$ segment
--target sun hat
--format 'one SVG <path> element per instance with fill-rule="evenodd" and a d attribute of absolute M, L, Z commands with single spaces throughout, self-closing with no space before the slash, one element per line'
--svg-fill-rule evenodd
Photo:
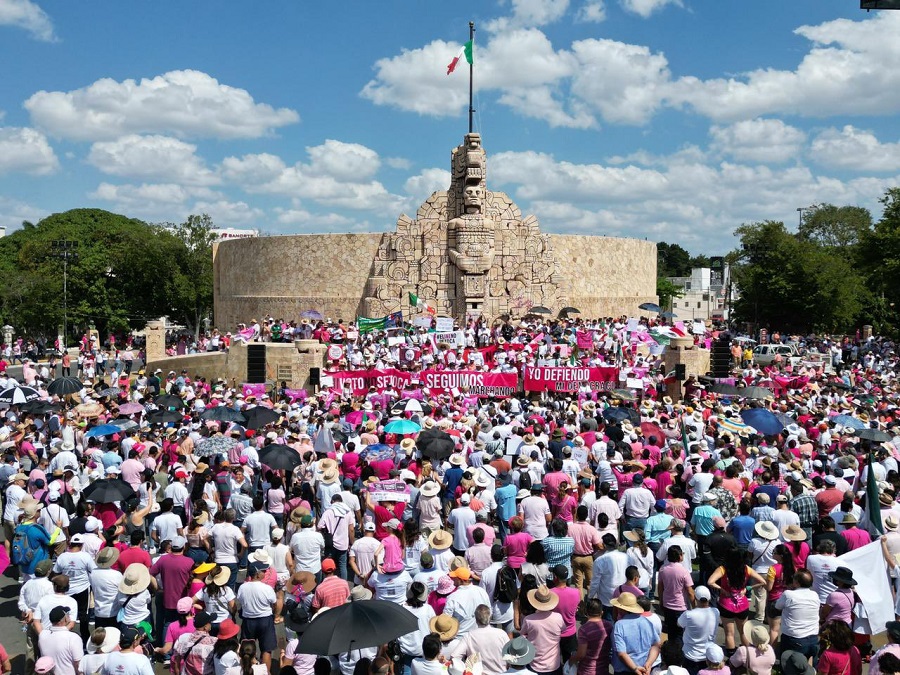
<path fill-rule="evenodd" d="M 752 625 L 749 621 L 745 624 L 749 629 L 749 641 L 756 647 L 770 643 L 770 633 L 768 627 L 764 625 Z"/>
<path fill-rule="evenodd" d="M 459 621 L 452 616 L 442 613 L 430 619 L 429 626 L 431 631 L 438 634 L 443 643 L 452 639 L 457 635 L 459 628 Z"/>
<path fill-rule="evenodd" d="M 799 652 L 790 650 L 786 650 L 781 655 L 782 674 L 787 675 L 814 675 L 816 672 L 815 668 L 809 664 L 807 656 Z"/>
<path fill-rule="evenodd" d="M 611 601 L 611 605 L 626 612 L 638 614 L 644 611 L 637 602 L 637 599 L 635 595 L 629 592 L 622 592 L 619 596 Z"/>
<path fill-rule="evenodd" d="M 805 541 L 807 538 L 806 532 L 798 525 L 792 524 L 782 528 L 781 532 L 785 539 L 789 541 Z"/>
<path fill-rule="evenodd" d="M 629 541 L 633 542 L 637 542 L 641 540 L 643 536 L 643 532 L 639 532 L 636 530 L 628 530 L 623 533 L 623 537 Z"/>
<path fill-rule="evenodd" d="M 900 520 L 894 515 L 890 515 L 885 518 L 884 523 L 885 530 L 892 531 L 896 531 L 900 525 Z"/>
<path fill-rule="evenodd" d="M 405 438 L 401 440 L 400 445 L 401 449 L 407 454 L 411 453 L 414 448 L 415 450 L 415 443 L 414 439 L 410 438 Z"/>
<path fill-rule="evenodd" d="M 353 601 L 370 600 L 373 598 L 373 594 L 371 590 L 363 586 L 355 586 L 350 593 L 350 600 Z"/>
<path fill-rule="evenodd" d="M 705 655 L 708 662 L 718 664 L 724 662 L 725 656 L 722 647 L 714 643 L 707 644 Z"/>
<path fill-rule="evenodd" d="M 176 605 L 176 611 L 180 614 L 189 614 L 191 611 L 193 606 L 193 602 L 191 597 L 184 597 L 179 599 Z"/>
<path fill-rule="evenodd" d="M 432 532 L 428 539 L 429 546 L 436 550 L 446 550 L 452 545 L 453 537 L 450 533 L 443 530 L 437 530 Z"/>
<path fill-rule="evenodd" d="M 231 572 L 228 567 L 220 566 L 217 572 L 211 572 L 207 577 L 205 583 L 208 584 L 215 584 L 218 586 L 224 586 L 230 578 Z"/>
<path fill-rule="evenodd" d="M 114 564 L 115 564 L 119 557 L 119 550 L 111 546 L 106 546 L 97 553 L 96 560 L 97 567 L 101 569 L 109 569 Z"/>
<path fill-rule="evenodd" d="M 219 624 L 219 630 L 217 634 L 217 639 L 222 640 L 226 640 L 235 636 L 240 632 L 240 628 L 232 619 L 228 618 L 223 621 Z"/>
<path fill-rule="evenodd" d="M 117 627 L 104 627 L 105 632 L 105 636 L 103 641 L 100 645 L 96 645 L 93 641 L 89 639 L 86 650 L 88 654 L 100 653 L 107 654 L 113 651 L 119 644 L 121 633 Z M 36 668 L 34 672 L 38 672 Z"/>
<path fill-rule="evenodd" d="M 755 524 L 754 529 L 757 535 L 764 539 L 773 541 L 779 538 L 779 532 L 777 527 L 770 521 L 761 521 Z"/>
<path fill-rule="evenodd" d="M 215 563 L 209 562 L 198 564 L 192 571 L 192 574 L 202 574 L 207 573 L 211 571 L 216 567 Z"/>
<path fill-rule="evenodd" d="M 272 560 L 268 553 L 265 549 L 259 549 L 250 554 L 249 559 L 254 562 L 263 564 L 268 566 L 272 564 Z"/>
<path fill-rule="evenodd" d="M 440 486 L 436 482 L 432 481 L 426 481 L 420 488 L 420 494 L 425 497 L 432 497 L 437 495 L 440 490 Z"/>
<path fill-rule="evenodd" d="M 535 589 L 528 591 L 527 596 L 529 601 L 534 608 L 539 611 L 551 611 L 559 604 L 559 596 L 552 592 L 546 586 L 542 585 Z"/>
<path fill-rule="evenodd" d="M 451 465 L 458 466 L 463 466 L 465 463 L 465 458 L 460 454 L 457 453 L 450 456 L 449 461 Z"/>
<path fill-rule="evenodd" d="M 456 588 L 451 578 L 447 575 L 444 575 L 439 578 L 435 591 L 440 595 L 448 595 L 453 592 Z"/>
<path fill-rule="evenodd" d="M 845 513 L 841 522 L 843 524 L 857 524 L 858 520 L 856 516 L 850 512 Z"/>
<path fill-rule="evenodd" d="M 143 563 L 131 563 L 126 569 L 123 575 L 123 578 L 119 585 L 119 591 L 125 595 L 135 595 L 147 589 L 151 581 L 149 570 Z"/>
<path fill-rule="evenodd" d="M 843 583 L 848 586 L 856 586 L 857 582 L 853 577 L 852 571 L 846 567 L 840 566 L 834 571 L 828 574 L 831 580 L 836 583 Z"/>
<path fill-rule="evenodd" d="M 518 636 L 506 643 L 501 652 L 503 660 L 510 665 L 515 666 L 527 666 L 532 662 L 535 656 L 535 646 L 526 637 Z"/>
<path fill-rule="evenodd" d="M 40 675 L 52 672 L 56 668 L 56 663 L 52 656 L 44 656 L 36 659 L 34 666 L 34 672 Z"/>
<path fill-rule="evenodd" d="M 428 589 L 423 583 L 423 590 L 418 596 L 413 593 L 412 584 L 410 584 L 406 591 L 406 597 L 408 601 L 416 600 L 417 599 L 422 602 L 426 601 L 428 594 Z"/>
<path fill-rule="evenodd" d="M 289 519 L 296 524 L 300 524 L 304 516 L 310 515 L 310 512 L 308 508 L 301 506 L 297 506 L 291 513 Z"/>

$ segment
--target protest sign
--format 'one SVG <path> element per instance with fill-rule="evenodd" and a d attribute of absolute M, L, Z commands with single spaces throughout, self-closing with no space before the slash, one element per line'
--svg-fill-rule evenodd
<path fill-rule="evenodd" d="M 242 386 L 242 392 L 244 397 L 251 396 L 255 396 L 258 398 L 265 394 L 265 383 L 244 383 Z"/>
<path fill-rule="evenodd" d="M 410 501 L 411 496 L 409 487 L 404 481 L 398 480 L 389 480 L 374 483 L 368 489 L 369 494 L 374 501 L 383 501 L 406 502 Z"/>
<path fill-rule="evenodd" d="M 524 387 L 525 391 L 577 392 L 583 386 L 589 387 L 592 391 L 611 390 L 616 386 L 619 372 L 618 368 L 610 367 L 526 367 L 524 377 Z"/>
<path fill-rule="evenodd" d="M 432 394 L 444 394 L 451 393 L 453 389 L 467 388 L 467 394 L 471 396 L 503 398 L 513 396 L 518 389 L 518 377 L 516 373 L 496 373 L 477 371 L 455 371 L 425 370 L 418 374 L 423 387 L 427 388 Z"/>
<path fill-rule="evenodd" d="M 363 395 L 373 386 L 380 392 L 389 387 L 400 389 L 407 387 L 412 378 L 411 373 L 394 369 L 365 369 L 367 370 L 329 371 L 326 375 L 331 378 L 334 387 L 340 390 L 348 389 L 355 395 Z"/>
<path fill-rule="evenodd" d="M 435 317 L 435 333 L 446 333 L 454 331 L 454 325 L 453 318 L 449 317 Z"/>

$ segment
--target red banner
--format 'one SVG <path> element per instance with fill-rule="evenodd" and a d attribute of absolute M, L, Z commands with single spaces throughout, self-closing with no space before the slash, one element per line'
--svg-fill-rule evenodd
<path fill-rule="evenodd" d="M 610 367 L 526 367 L 524 378 L 524 390 L 530 391 L 577 392 L 581 387 L 586 385 L 593 391 L 611 390 L 617 387 L 619 374 L 618 368 Z"/>
<path fill-rule="evenodd" d="M 512 396 L 518 391 L 518 373 L 499 373 L 475 371 L 431 370 L 426 370 L 419 373 L 419 378 L 422 386 L 428 388 L 432 394 L 450 394 L 454 389 L 461 390 L 465 387 L 469 396 L 477 396 L 483 398 L 504 398 Z"/>
<path fill-rule="evenodd" d="M 339 371 L 324 372 L 322 377 L 330 377 L 333 381 L 332 389 L 339 392 L 343 392 L 349 387 L 353 394 L 359 396 L 366 394 L 373 385 L 379 393 L 390 387 L 400 390 L 408 386 L 413 377 L 413 373 L 392 369 L 367 369 L 365 370 Z"/>

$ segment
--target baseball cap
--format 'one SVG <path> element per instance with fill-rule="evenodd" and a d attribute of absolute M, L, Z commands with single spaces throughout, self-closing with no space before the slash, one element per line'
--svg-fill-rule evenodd
<path fill-rule="evenodd" d="M 334 571 L 336 570 L 336 565 L 333 559 L 329 558 L 322 559 L 321 567 L 323 572 Z"/>
<path fill-rule="evenodd" d="M 706 659 L 711 663 L 722 663 L 725 659 L 723 649 L 718 645 L 713 643 L 706 646 Z"/>
<path fill-rule="evenodd" d="M 67 607 L 63 606 L 56 606 L 49 612 L 49 617 L 51 624 L 55 624 L 61 621 L 65 616 L 69 614 L 71 610 Z"/>
<path fill-rule="evenodd" d="M 449 572 L 447 575 L 453 578 L 465 581 L 469 580 L 471 577 L 471 572 L 468 568 L 464 567 L 460 567 L 456 569 Z"/>
<path fill-rule="evenodd" d="M 34 665 L 34 671 L 40 675 L 51 672 L 56 668 L 56 663 L 52 656 L 45 656 L 38 658 Z"/>
<path fill-rule="evenodd" d="M 569 575 L 569 570 L 564 564 L 560 564 L 553 567 L 551 571 L 556 578 L 562 580 L 567 579 Z"/>
<path fill-rule="evenodd" d="M 695 598 L 699 601 L 700 600 L 711 600 L 711 592 L 707 587 L 703 586 L 697 586 L 694 591 Z"/>
<path fill-rule="evenodd" d="M 82 534 L 78 533 L 79 534 L 74 534 L 70 539 L 70 543 L 73 544 L 79 544 L 79 545 L 84 543 L 84 537 Z"/>
<path fill-rule="evenodd" d="M 186 540 L 183 536 L 177 535 L 171 539 L 171 545 L 172 549 L 179 550 L 183 549 L 186 545 Z"/>
<path fill-rule="evenodd" d="M 247 574 L 248 577 L 251 577 L 259 573 L 268 569 L 268 565 L 263 563 L 255 562 L 248 565 Z"/>
<path fill-rule="evenodd" d="M 460 503 L 463 504 L 469 504 L 471 501 L 471 496 L 467 493 L 465 493 L 461 495 L 460 499 Z"/>
<path fill-rule="evenodd" d="M 776 498 L 776 502 L 779 503 L 786 503 L 789 501 L 787 496 L 783 494 L 779 494 Z"/>
<path fill-rule="evenodd" d="M 283 528 L 274 528 L 271 533 L 273 539 L 280 539 L 284 537 L 285 532 Z"/>
<path fill-rule="evenodd" d="M 212 623 L 215 617 L 204 611 L 199 611 L 194 617 L 194 623 L 195 627 L 201 627 Z"/>
<path fill-rule="evenodd" d="M 364 527 L 363 526 L 364 531 L 368 531 L 372 532 L 376 531 L 376 527 L 374 523 L 375 522 L 373 522 L 369 521 L 365 522 Z"/>

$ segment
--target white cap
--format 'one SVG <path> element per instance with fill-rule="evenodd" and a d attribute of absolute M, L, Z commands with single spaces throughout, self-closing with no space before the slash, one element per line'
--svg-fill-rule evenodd
<path fill-rule="evenodd" d="M 700 600 L 711 600 L 711 594 L 708 588 L 704 586 L 697 586 L 694 591 L 695 598 L 699 601 Z"/>
<path fill-rule="evenodd" d="M 364 531 L 369 531 L 374 532 L 376 529 L 374 522 L 368 521 L 364 524 Z"/>
<path fill-rule="evenodd" d="M 471 496 L 467 493 L 463 493 L 460 498 L 460 503 L 463 504 L 469 504 L 471 501 Z"/>

